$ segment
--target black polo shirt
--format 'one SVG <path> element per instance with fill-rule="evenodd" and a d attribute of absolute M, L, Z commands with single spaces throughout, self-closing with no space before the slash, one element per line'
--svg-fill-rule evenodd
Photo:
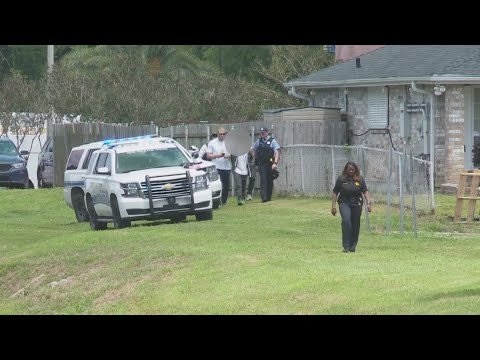
<path fill-rule="evenodd" d="M 362 194 L 368 191 L 365 181 L 361 176 L 359 181 L 356 181 L 351 178 L 345 177 L 342 175 L 337 178 L 333 191 L 336 194 L 340 193 L 337 199 L 338 203 L 346 203 L 350 205 L 356 205 L 363 206 L 363 198 Z"/>

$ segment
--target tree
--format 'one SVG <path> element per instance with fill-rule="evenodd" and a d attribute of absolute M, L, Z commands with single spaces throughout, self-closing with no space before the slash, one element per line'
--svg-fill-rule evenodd
<path fill-rule="evenodd" d="M 18 147 L 22 144 L 23 140 L 27 134 L 33 134 L 37 136 L 42 132 L 48 111 L 48 103 L 43 81 L 29 81 L 26 76 L 16 71 L 3 80 L 0 86 L 0 121 L 2 128 L 2 133 L 6 134 L 9 130 L 16 134 Z"/>
<path fill-rule="evenodd" d="M 283 84 L 292 79 L 308 75 L 334 64 L 334 55 L 325 51 L 322 47 L 298 45 L 274 45 L 272 48 L 272 56 L 271 63 L 266 65 L 259 61 L 256 61 L 253 67 L 265 80 L 279 91 L 285 91 Z"/>

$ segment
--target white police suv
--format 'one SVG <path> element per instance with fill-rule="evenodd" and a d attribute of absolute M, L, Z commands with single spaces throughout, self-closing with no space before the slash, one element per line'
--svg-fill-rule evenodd
<path fill-rule="evenodd" d="M 69 155 L 64 173 L 64 199 L 67 205 L 74 210 L 76 218 L 78 222 L 84 222 L 89 221 L 89 216 L 86 207 L 84 199 L 85 192 L 84 179 L 88 166 L 90 160 L 93 152 L 100 149 L 104 145 L 104 141 L 96 142 L 73 147 Z"/>
<path fill-rule="evenodd" d="M 151 220 L 167 218 L 174 222 L 185 220 L 187 215 L 195 215 L 197 220 L 209 220 L 213 219 L 212 208 L 212 193 L 209 187 L 209 179 L 204 171 L 191 168 L 192 162 L 174 142 L 160 141 L 158 137 L 136 141 L 114 141 L 105 143 L 101 149 L 93 152 L 85 177 L 85 201 L 92 230 L 106 229 L 108 222 L 112 222 L 115 228 L 129 227 L 132 220 Z"/>

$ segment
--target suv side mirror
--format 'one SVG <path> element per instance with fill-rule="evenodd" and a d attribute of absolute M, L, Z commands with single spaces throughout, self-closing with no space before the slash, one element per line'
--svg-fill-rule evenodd
<path fill-rule="evenodd" d="M 190 155 L 195 159 L 198 158 L 199 154 L 198 155 L 198 151 L 191 151 L 193 150 L 189 151 Z"/>
<path fill-rule="evenodd" d="M 25 150 L 21 150 L 20 153 L 20 155 L 28 155 L 29 153 L 29 151 Z"/>

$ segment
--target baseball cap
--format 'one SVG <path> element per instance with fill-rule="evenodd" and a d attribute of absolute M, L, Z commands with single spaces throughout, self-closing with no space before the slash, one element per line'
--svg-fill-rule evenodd
<path fill-rule="evenodd" d="M 260 132 L 269 132 L 268 128 L 264 127 L 260 127 Z"/>
<path fill-rule="evenodd" d="M 276 170 L 272 170 L 272 177 L 273 179 L 277 179 L 279 176 L 279 171 L 275 169 Z"/>

